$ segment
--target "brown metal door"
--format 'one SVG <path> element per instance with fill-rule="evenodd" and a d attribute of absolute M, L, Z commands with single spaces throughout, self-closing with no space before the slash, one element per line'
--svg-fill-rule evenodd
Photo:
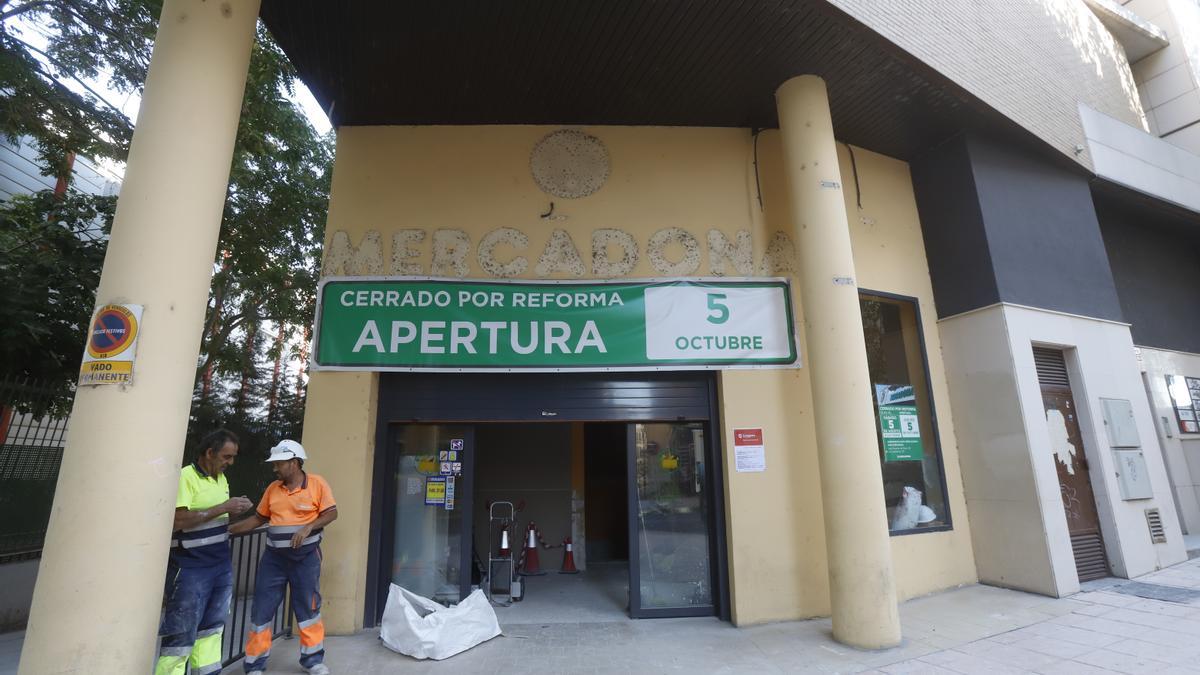
<path fill-rule="evenodd" d="M 1073 400 L 1061 351 L 1034 348 L 1046 419 L 1059 480 L 1061 493 L 1079 579 L 1081 582 L 1104 577 L 1109 575 L 1095 499 L 1090 480 L 1076 409 Z"/>

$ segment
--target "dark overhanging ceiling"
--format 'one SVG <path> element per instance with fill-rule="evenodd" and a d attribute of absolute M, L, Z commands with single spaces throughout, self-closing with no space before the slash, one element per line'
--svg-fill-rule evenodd
<path fill-rule="evenodd" d="M 841 140 L 905 160 L 957 133 L 972 128 L 1023 136 L 1018 126 L 872 31 L 820 0 L 441 0 L 383 2 L 311 0 L 263 0 L 261 16 L 321 105 L 332 112 L 333 125 L 532 124 L 645 125 L 769 128 L 777 126 L 773 91 L 791 76 L 810 72 L 827 80 L 835 131 Z"/>
<path fill-rule="evenodd" d="M 1097 212 L 1101 214 L 1111 211 L 1123 214 L 1129 220 L 1148 230 L 1156 230 L 1185 238 L 1187 243 L 1181 241 L 1181 245 L 1200 246 L 1200 214 L 1186 208 L 1146 194 L 1132 188 L 1101 178 L 1096 178 L 1090 183 Z"/>

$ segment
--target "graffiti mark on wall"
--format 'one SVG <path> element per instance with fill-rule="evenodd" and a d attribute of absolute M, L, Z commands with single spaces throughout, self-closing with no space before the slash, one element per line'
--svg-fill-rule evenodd
<path fill-rule="evenodd" d="M 1080 511 L 1079 510 L 1082 503 L 1077 497 L 1077 492 L 1076 488 L 1061 484 L 1060 485 L 1064 507 L 1068 520 L 1077 521 L 1081 519 Z"/>

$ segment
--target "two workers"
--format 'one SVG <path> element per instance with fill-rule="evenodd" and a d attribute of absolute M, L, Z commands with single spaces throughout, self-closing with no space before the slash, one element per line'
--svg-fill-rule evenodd
<path fill-rule="evenodd" d="M 219 430 L 201 441 L 198 458 L 181 472 L 161 631 L 162 642 L 155 675 L 183 675 L 190 659 L 192 675 L 220 673 L 222 634 L 232 594 L 232 570 L 229 537 L 267 524 L 267 543 L 256 578 L 244 667 L 248 675 L 261 675 L 265 670 L 272 643 L 272 625 L 286 587 L 291 586 L 291 604 L 300 629 L 300 665 L 311 675 L 327 675 L 331 672 L 325 664 L 319 586 L 321 555 L 319 545 L 324 527 L 338 518 L 331 488 L 322 477 L 303 471 L 306 454 L 301 444 L 287 439 L 274 446 L 268 459 L 278 479 L 269 485 L 252 515 L 230 526 L 230 517 L 243 513 L 254 504 L 245 497 L 230 498 L 225 470 L 233 464 L 238 452 L 238 439 L 231 431 Z"/>

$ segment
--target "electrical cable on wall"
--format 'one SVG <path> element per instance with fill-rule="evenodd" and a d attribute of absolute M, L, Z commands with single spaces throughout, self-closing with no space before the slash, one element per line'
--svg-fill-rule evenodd
<path fill-rule="evenodd" d="M 844 143 L 849 153 L 856 192 L 857 209 L 862 210 L 862 199 L 856 162 L 853 148 L 848 143 Z"/>
<path fill-rule="evenodd" d="M 753 148 L 753 163 L 755 178 L 757 197 L 760 210 L 763 210 L 763 202 L 760 179 L 759 177 L 757 145 L 759 136 L 762 130 L 759 128 L 752 128 Z"/>

